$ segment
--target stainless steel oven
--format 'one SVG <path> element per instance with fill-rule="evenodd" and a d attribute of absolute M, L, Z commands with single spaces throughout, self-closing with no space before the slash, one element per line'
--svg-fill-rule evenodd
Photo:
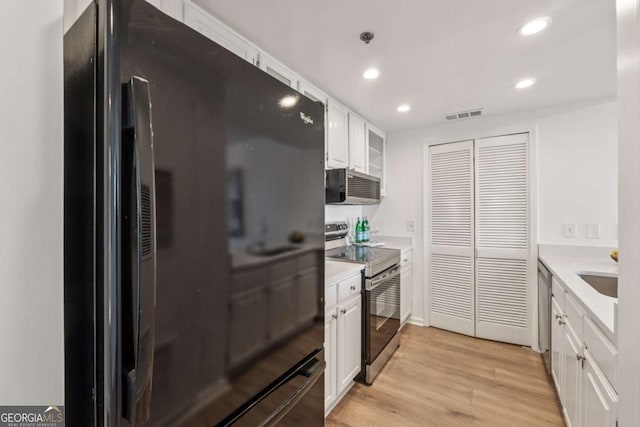
<path fill-rule="evenodd" d="M 398 332 L 400 325 L 400 265 L 395 265 L 366 280 L 365 284 L 364 313 L 364 350 L 365 368 L 363 373 L 366 384 L 370 385 L 399 344 Z"/>

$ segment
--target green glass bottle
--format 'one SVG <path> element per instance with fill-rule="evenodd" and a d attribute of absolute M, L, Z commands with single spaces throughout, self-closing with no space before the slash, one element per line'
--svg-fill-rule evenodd
<path fill-rule="evenodd" d="M 363 236 L 362 241 L 365 242 L 369 242 L 370 238 L 369 233 L 369 225 L 367 217 L 364 217 L 363 222 L 362 228 L 363 232 Z"/>
<path fill-rule="evenodd" d="M 362 222 L 360 221 L 360 217 L 358 217 L 355 230 L 355 242 L 357 243 L 361 243 L 362 241 Z"/>

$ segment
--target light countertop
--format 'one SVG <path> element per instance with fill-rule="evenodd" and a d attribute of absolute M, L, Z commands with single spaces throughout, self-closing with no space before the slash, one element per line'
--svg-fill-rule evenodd
<path fill-rule="evenodd" d="M 539 258 L 552 274 L 582 305 L 586 310 L 587 314 L 613 342 L 617 342 L 616 337 L 617 333 L 616 326 L 617 298 L 609 297 L 599 293 L 577 275 L 576 273 L 601 273 L 618 276 L 618 265 L 608 255 L 608 249 L 600 251 L 586 251 L 582 249 L 573 250 L 569 247 L 563 247 L 561 251 L 557 248 L 540 245 Z"/>
<path fill-rule="evenodd" d="M 344 279 L 359 273 L 364 269 L 364 265 L 360 264 L 338 261 L 327 259 L 325 261 L 325 285 L 330 285 Z"/>
<path fill-rule="evenodd" d="M 385 236 L 375 236 L 374 239 L 376 241 L 385 243 L 386 244 L 380 247 L 385 248 L 398 249 L 402 251 L 409 250 L 413 249 L 413 237 Z"/>

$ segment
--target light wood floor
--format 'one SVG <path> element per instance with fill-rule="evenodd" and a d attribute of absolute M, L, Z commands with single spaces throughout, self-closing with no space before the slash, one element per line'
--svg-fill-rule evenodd
<path fill-rule="evenodd" d="M 325 425 L 337 427 L 358 426 L 467 426 L 516 427 L 539 426 L 564 426 L 556 396 L 539 354 L 527 348 L 468 337 L 437 329 L 406 325 L 402 332 L 401 345 L 370 387 L 357 383 L 326 419 Z"/>

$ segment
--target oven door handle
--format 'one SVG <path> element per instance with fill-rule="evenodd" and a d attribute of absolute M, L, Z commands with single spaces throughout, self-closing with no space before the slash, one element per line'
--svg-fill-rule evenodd
<path fill-rule="evenodd" d="M 382 283 L 391 279 L 399 275 L 400 273 L 400 267 L 398 266 L 387 271 L 382 273 L 374 279 L 366 280 L 365 288 L 368 292 L 378 287 Z"/>

